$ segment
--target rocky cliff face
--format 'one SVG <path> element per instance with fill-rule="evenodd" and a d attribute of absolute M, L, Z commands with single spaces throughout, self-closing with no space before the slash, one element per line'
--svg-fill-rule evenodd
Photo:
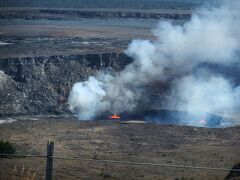
<path fill-rule="evenodd" d="M 8 58 L 0 60 L 0 116 L 31 114 L 64 113 L 68 112 L 67 101 L 69 93 L 73 84 L 78 81 L 83 81 L 91 75 L 94 75 L 99 69 L 111 68 L 116 71 L 120 70 L 132 60 L 123 53 L 105 53 L 103 54 L 86 54 L 82 55 L 60 56 L 43 57 L 23 58 Z"/>
<path fill-rule="evenodd" d="M 20 10 L 22 9 L 12 10 L 4 9 L 0 11 L 0 19 L 20 19 L 31 20 L 35 19 L 36 20 L 40 19 L 59 20 L 64 20 L 84 18 L 149 18 L 158 19 L 162 18 L 171 19 L 183 19 L 181 20 L 189 19 L 191 16 L 191 11 L 174 11 L 176 10 L 168 11 L 164 11 L 158 10 L 158 11 L 124 10 L 101 10 L 93 9 L 95 10 L 79 9 L 34 9 Z"/>

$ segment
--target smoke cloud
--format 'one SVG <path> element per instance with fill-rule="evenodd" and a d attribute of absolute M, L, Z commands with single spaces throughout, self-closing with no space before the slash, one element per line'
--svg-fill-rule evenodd
<path fill-rule="evenodd" d="M 102 71 L 94 77 L 89 77 L 88 81 L 76 83 L 73 87 L 69 98 L 70 110 L 76 113 L 80 119 L 92 119 L 104 112 L 119 113 L 126 111 L 132 111 L 136 109 L 144 92 L 144 86 L 156 81 L 165 82 L 174 79 L 171 88 L 171 96 L 165 104 L 175 109 L 182 109 L 192 113 L 197 112 L 205 113 L 210 112 L 216 112 L 231 113 L 239 107 L 240 93 L 240 88 L 222 75 L 217 74 L 210 71 L 204 70 L 197 74 L 194 71 L 202 64 L 210 64 L 230 67 L 239 63 L 239 45 L 240 40 L 239 29 L 240 25 L 239 16 L 240 3 L 235 1 L 229 1 L 222 3 L 221 7 L 211 9 L 201 8 L 193 14 L 191 20 L 181 25 L 175 25 L 170 21 L 160 21 L 153 33 L 156 37 L 155 41 L 141 40 L 133 40 L 125 52 L 129 56 L 135 60 L 120 72 L 112 73 Z"/>
<path fill-rule="evenodd" d="M 210 112 L 213 113 L 229 114 L 233 114 L 237 111 L 240 106 L 239 100 L 240 96 L 240 87 L 234 87 L 233 83 L 221 76 L 217 75 L 209 74 L 209 77 L 197 77 L 193 75 L 189 75 L 177 80 L 174 85 L 174 89 L 172 91 L 171 98 L 175 98 L 168 101 L 171 103 L 177 103 L 171 106 L 194 114 L 200 113 L 201 114 L 206 114 Z"/>

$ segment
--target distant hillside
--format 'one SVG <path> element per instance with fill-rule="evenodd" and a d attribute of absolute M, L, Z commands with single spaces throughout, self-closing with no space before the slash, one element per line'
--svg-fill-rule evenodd
<path fill-rule="evenodd" d="M 166 8 L 187 9 L 191 9 L 195 7 L 199 6 L 205 3 L 211 4 L 212 3 L 217 0 L 0 0 L 0 7 L 40 7 L 61 8 L 121 8 L 142 9 L 151 9 Z"/>

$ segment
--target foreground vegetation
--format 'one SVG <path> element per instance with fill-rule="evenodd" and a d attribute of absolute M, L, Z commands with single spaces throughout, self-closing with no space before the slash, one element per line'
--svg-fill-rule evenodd
<path fill-rule="evenodd" d="M 15 147 L 10 143 L 7 141 L 0 140 L 0 154 L 14 154 L 16 151 Z"/>

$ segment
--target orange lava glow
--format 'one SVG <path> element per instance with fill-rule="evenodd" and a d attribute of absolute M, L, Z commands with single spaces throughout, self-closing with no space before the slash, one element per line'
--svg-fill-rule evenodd
<path fill-rule="evenodd" d="M 109 119 L 120 119 L 121 117 L 115 114 L 111 116 L 110 115 Z"/>

